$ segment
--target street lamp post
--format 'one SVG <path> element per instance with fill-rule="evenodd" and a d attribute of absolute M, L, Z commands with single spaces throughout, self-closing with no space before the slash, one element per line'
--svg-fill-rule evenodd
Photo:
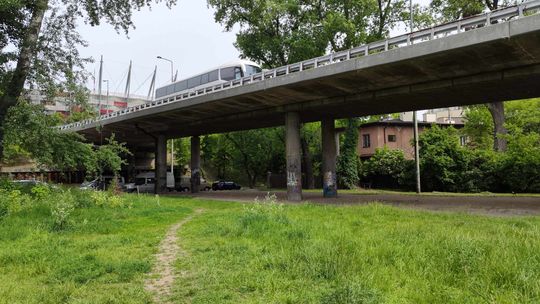
<path fill-rule="evenodd" d="M 416 187 L 416 192 L 421 194 L 421 186 L 420 171 L 419 148 L 419 143 L 417 111 L 413 111 L 414 136 L 415 163 Z M 413 1 L 411 0 L 409 1 L 410 11 L 410 19 L 409 24 L 411 34 L 414 30 Z M 412 44 L 412 38 L 411 41 Z"/>
<path fill-rule="evenodd" d="M 171 66 L 171 82 L 174 82 L 174 77 L 173 72 L 174 68 L 174 64 L 172 60 L 165 58 L 161 56 L 157 56 L 157 60 L 158 59 L 164 60 L 169 62 Z"/>
<path fill-rule="evenodd" d="M 102 81 L 107 83 L 107 99 L 106 103 L 107 107 L 106 106 L 106 111 L 108 114 L 109 104 L 109 80 L 104 80 Z M 101 115 L 101 108 L 100 107 L 99 111 Z M 101 107 L 101 105 L 99 106 Z"/>
<path fill-rule="evenodd" d="M 171 172 L 173 175 L 174 177 L 174 139 L 172 139 L 171 142 Z M 161 56 L 157 56 L 157 60 L 158 59 L 164 60 L 169 62 L 171 66 L 171 83 L 174 82 L 174 77 L 173 73 L 174 69 L 174 64 L 172 60 L 165 58 Z"/>

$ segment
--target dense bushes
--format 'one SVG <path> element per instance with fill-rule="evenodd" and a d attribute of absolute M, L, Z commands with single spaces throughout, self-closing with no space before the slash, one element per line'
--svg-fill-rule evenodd
<path fill-rule="evenodd" d="M 48 209 L 51 217 L 52 226 L 51 230 L 63 230 L 69 227 L 72 213 L 77 209 L 92 207 L 92 206 L 106 208 L 131 208 L 132 204 L 122 197 L 112 192 L 81 191 L 76 189 L 65 189 L 44 184 L 38 184 L 34 186 L 22 186 L 14 184 L 6 180 L 0 180 L 0 220 L 5 217 L 15 215 L 37 206 L 42 206 Z"/>
<path fill-rule="evenodd" d="M 470 192 L 480 192 L 484 191 L 499 192 L 540 192 L 540 135 L 533 133 L 524 134 L 518 130 L 512 131 L 512 136 L 508 138 L 508 152 L 498 153 L 488 150 L 463 147 L 459 144 L 459 138 L 457 130 L 453 128 L 441 128 L 435 125 L 420 136 L 420 160 L 422 187 L 423 191 Z M 373 183 L 373 187 L 414 189 L 414 167 L 411 160 L 405 160 L 403 152 L 399 150 L 378 149 L 372 158 L 362 163 L 359 174 L 364 181 Z"/>
<path fill-rule="evenodd" d="M 404 156 L 403 151 L 399 150 L 391 150 L 386 148 L 381 149 L 377 149 L 374 155 L 369 159 L 362 163 L 360 171 L 360 175 L 362 179 L 371 182 L 373 187 L 384 188 L 397 188 L 403 185 L 399 183 L 401 182 L 408 167 L 408 162 Z"/>

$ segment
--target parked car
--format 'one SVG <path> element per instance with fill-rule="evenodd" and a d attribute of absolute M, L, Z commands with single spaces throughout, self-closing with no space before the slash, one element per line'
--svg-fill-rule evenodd
<path fill-rule="evenodd" d="M 232 181 L 217 181 L 212 184 L 212 190 L 216 191 L 219 190 L 240 190 L 241 188 L 241 186 Z"/>
<path fill-rule="evenodd" d="M 112 182 L 116 177 L 118 185 L 121 189 L 125 187 L 125 179 L 121 176 L 105 175 L 100 178 L 93 179 L 95 180 L 87 181 L 83 182 L 80 187 L 81 190 L 99 190 L 103 191 L 108 189 Z"/>
<path fill-rule="evenodd" d="M 191 190 L 191 177 L 187 175 L 184 175 L 177 179 L 176 180 L 175 188 L 177 191 L 188 192 Z M 200 179 L 199 191 L 208 191 L 211 189 L 211 185 L 202 177 Z"/>
<path fill-rule="evenodd" d="M 155 176 L 155 172 L 146 172 L 137 174 L 133 183 L 129 183 L 125 185 L 124 190 L 127 192 L 134 192 L 145 193 L 153 193 L 155 190 L 155 185 L 156 181 Z M 175 187 L 175 180 L 173 175 L 171 172 L 167 172 L 167 188 L 169 191 L 173 191 Z"/>

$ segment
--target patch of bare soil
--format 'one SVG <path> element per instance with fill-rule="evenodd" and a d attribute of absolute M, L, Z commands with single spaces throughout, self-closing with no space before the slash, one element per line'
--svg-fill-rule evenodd
<path fill-rule="evenodd" d="M 155 264 L 149 276 L 145 281 L 144 286 L 145 290 L 152 294 L 155 303 L 169 303 L 168 300 L 171 294 L 173 284 L 177 276 L 174 266 L 174 264 L 178 257 L 185 254 L 185 252 L 179 244 L 179 240 L 177 236 L 179 229 L 196 215 L 202 213 L 203 209 L 197 209 L 194 214 L 191 215 L 174 225 L 170 227 L 165 237 L 160 244 L 158 252 L 155 255 Z"/>

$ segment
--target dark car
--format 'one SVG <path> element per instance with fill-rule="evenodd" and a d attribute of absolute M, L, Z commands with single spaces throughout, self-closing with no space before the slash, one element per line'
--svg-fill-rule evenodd
<path fill-rule="evenodd" d="M 241 188 L 241 186 L 231 181 L 217 181 L 212 184 L 212 190 L 216 191 L 219 190 L 240 190 Z"/>

